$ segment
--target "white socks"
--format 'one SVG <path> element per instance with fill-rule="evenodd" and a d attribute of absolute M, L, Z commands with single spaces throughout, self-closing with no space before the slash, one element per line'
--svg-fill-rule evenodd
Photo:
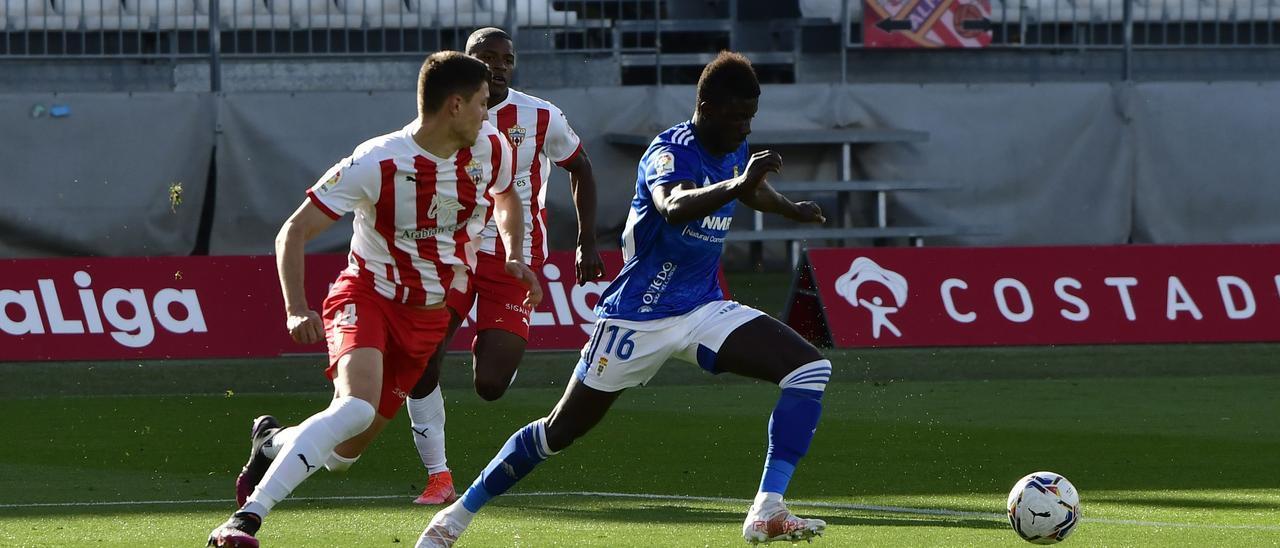
<path fill-rule="evenodd" d="M 782 495 L 778 493 L 762 491 L 758 492 L 753 502 L 753 507 L 760 508 L 767 504 L 774 504 L 781 503 L 783 499 Z"/>
<path fill-rule="evenodd" d="M 328 408 L 312 416 L 301 424 L 279 434 L 290 433 L 284 444 L 279 444 L 278 455 L 242 509 L 264 518 L 276 504 L 288 496 L 299 484 L 322 466 L 326 466 L 336 457 L 342 460 L 334 466 L 349 465 L 356 459 L 344 459 L 334 454 L 333 449 L 340 443 L 362 432 L 372 424 L 375 414 L 374 407 L 364 400 L 348 396 L 334 399 Z"/>
<path fill-rule="evenodd" d="M 270 441 L 270 442 L 262 447 L 262 453 L 270 459 L 274 460 L 279 453 L 281 448 L 294 440 L 299 430 L 295 427 L 284 427 Z M 343 472 L 350 468 L 360 457 L 350 458 L 344 457 L 334 452 L 325 463 L 325 468 L 331 472 Z"/>
<path fill-rule="evenodd" d="M 438 385 L 435 390 L 425 397 L 419 399 L 407 398 L 407 406 L 413 432 L 413 440 L 422 461 L 430 474 L 448 470 L 445 449 L 445 412 L 441 389 Z"/>

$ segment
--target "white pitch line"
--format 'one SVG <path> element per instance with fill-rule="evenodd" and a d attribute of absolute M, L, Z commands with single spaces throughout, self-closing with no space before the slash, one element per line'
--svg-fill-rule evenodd
<path fill-rule="evenodd" d="M 234 499 L 190 499 L 186 500 L 159 500 L 137 501 L 106 501 L 43 503 L 13 504 L 0 504 L 0 509 L 43 508 L 70 507 L 99 507 L 145 505 L 173 505 L 196 504 L 233 503 Z M 310 501 L 322 501 L 335 500 L 339 501 L 352 500 L 377 500 L 401 498 L 405 495 L 361 495 L 359 496 L 330 496 L 308 497 L 290 497 L 289 500 Z"/>
<path fill-rule="evenodd" d="M 788 506 L 796 506 L 885 513 L 977 518 L 1001 521 L 1006 519 L 1005 514 L 956 510 L 792 500 L 787 500 Z M 581 491 L 509 493 L 502 497 L 554 497 L 558 496 L 575 497 L 625 498 L 633 499 L 706 502 L 736 504 L 750 504 L 752 500 L 738 498 Z M 0 509 L 89 507 L 231 503 L 232 499 L 191 499 L 187 500 L 114 501 L 8 504 L 0 504 Z M 1155 527 L 1243 530 L 1280 531 L 1280 526 L 1232 524 L 1203 524 L 1096 518 L 1086 518 L 1081 521 L 1104 524 Z M 409 495 L 397 494 L 393 495 L 370 495 L 291 497 L 294 501 L 347 501 L 407 499 Z"/>
<path fill-rule="evenodd" d="M 981 518 L 1002 521 L 1007 519 L 1006 514 L 968 511 L 890 506 L 835 503 L 792 500 L 786 500 L 788 506 L 798 506 L 889 513 Z M 752 500 L 735 498 L 602 492 L 568 491 L 570 492 L 537 492 L 508 494 L 503 496 L 575 496 L 649 499 L 658 500 L 685 500 L 689 501 L 751 504 Z M 1200 524 L 1096 518 L 1084 517 L 1082 521 L 1096 523 L 1153 527 L 1199 528 L 1214 529 L 1234 529 L 1280 531 L 1280 526 L 1215 524 Z"/>

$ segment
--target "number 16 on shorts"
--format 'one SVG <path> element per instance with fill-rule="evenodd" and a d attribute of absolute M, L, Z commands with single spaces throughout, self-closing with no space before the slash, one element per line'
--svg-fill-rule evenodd
<path fill-rule="evenodd" d="M 636 331 L 615 325 L 606 325 L 606 321 L 600 321 L 595 332 L 585 348 L 578 374 L 583 377 L 589 371 L 594 372 L 596 377 L 602 376 L 612 357 L 620 361 L 629 359 L 633 355 L 636 345 L 632 338 Z"/>
<path fill-rule="evenodd" d="M 608 338 L 608 342 L 605 347 L 604 354 L 613 354 L 617 357 L 623 360 L 629 359 L 634 351 L 635 343 L 630 339 L 636 332 L 635 330 L 623 329 L 618 326 L 614 325 L 606 328 L 605 333 Z M 618 340 L 619 332 L 622 332 L 621 340 Z M 615 342 L 617 342 L 617 347 L 615 352 Z"/>

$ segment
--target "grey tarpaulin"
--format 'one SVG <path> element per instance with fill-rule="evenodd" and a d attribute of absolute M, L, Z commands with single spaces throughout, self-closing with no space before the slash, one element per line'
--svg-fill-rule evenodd
<path fill-rule="evenodd" d="M 1228 83 L 1137 86 L 1132 96 L 1133 151 L 1136 156 L 1134 241 L 1159 243 L 1280 242 L 1280 101 L 1280 85 L 1276 83 Z"/>
<path fill-rule="evenodd" d="M 365 140 L 400 128 L 415 117 L 414 93 L 336 93 L 314 92 L 305 94 L 273 93 L 232 94 L 220 97 L 218 146 L 217 155 L 218 191 L 210 249 L 211 254 L 263 254 L 273 252 L 274 238 L 282 223 L 305 198 L 305 192 L 323 172 L 349 154 Z M 349 217 L 318 237 L 308 249 L 312 251 L 339 251 L 345 249 L 352 235 Z"/>
<path fill-rule="evenodd" d="M 859 156 L 863 169 L 877 179 L 941 181 L 957 184 L 962 190 L 954 192 L 897 193 L 895 216 L 904 224 L 967 226 L 987 225 L 995 232 L 990 237 L 957 239 L 962 243 L 1036 244 L 1110 244 L 1127 242 L 1131 224 L 1131 158 L 1112 87 L 1106 84 L 1012 85 L 949 85 L 927 86 L 875 85 L 843 90 L 838 103 L 860 105 L 875 126 L 919 129 L 930 133 L 927 143 L 870 146 Z"/>
<path fill-rule="evenodd" d="M 205 192 L 213 141 L 213 102 L 208 94 L 145 93 L 141 94 L 86 93 L 82 94 L 0 94 L 0 182 L 7 199 L 0 203 L 0 257 L 20 257 L 74 255 L 187 255 L 195 244 Z M 182 203 L 175 206 L 170 202 L 169 187 L 181 183 Z M 67 116 L 53 117 L 48 110 L 60 104 L 70 109 Z"/>
<path fill-rule="evenodd" d="M 1050 86 L 1009 85 L 989 86 L 766 86 L 755 128 L 782 129 L 863 126 L 928 130 L 931 139 L 921 144 L 859 146 L 857 166 L 864 176 L 879 179 L 944 181 L 960 186 L 960 192 L 898 193 L 892 216 L 903 224 L 990 225 L 996 236 L 958 239 L 958 243 L 1123 243 L 1128 239 L 1131 221 L 1132 170 L 1113 88 L 1105 84 L 1066 84 Z M 255 94 L 227 95 L 218 159 L 220 190 L 213 249 L 216 253 L 260 253 L 270 251 L 271 236 L 317 176 L 366 138 L 399 127 L 412 116 L 413 94 L 326 93 L 301 95 Z M 599 198 L 599 227 L 612 233 L 626 216 L 640 149 L 604 143 L 605 132 L 655 133 L 690 116 L 695 92 L 689 85 L 658 88 L 531 90 L 559 105 L 584 141 L 604 191 Z M 835 178 L 839 156 L 837 146 L 784 148 L 785 179 Z M 549 193 L 552 243 L 560 247 L 572 246 L 575 224 L 564 172 L 555 169 Z M 338 250 L 349 233 L 339 229 L 324 240 L 324 247 Z M 252 199 L 224 206 L 223 196 Z"/>
<path fill-rule="evenodd" d="M 866 178 L 950 182 L 961 190 L 894 194 L 891 220 L 900 224 L 989 226 L 995 235 L 936 240 L 932 243 L 1004 245 L 1280 241 L 1280 191 L 1274 181 L 1280 170 L 1280 154 L 1276 154 L 1279 83 L 1100 83 L 899 85 L 895 84 L 766 86 L 755 128 L 896 127 L 929 132 L 928 142 L 858 146 L 854 168 Z M 212 132 L 208 96 L 171 94 L 149 95 L 87 94 L 57 98 L 72 105 L 72 117 L 29 119 L 29 107 L 52 96 L 1 96 L 0 162 L 6 167 L 3 185 L 21 190 L 19 203 L 6 204 L 0 252 L 8 255 L 186 253 L 190 248 L 203 178 L 192 175 L 207 158 Z M 218 97 L 218 190 L 210 251 L 220 254 L 268 253 L 276 230 L 318 176 L 365 139 L 400 128 L 415 115 L 412 91 L 367 93 L 242 93 Z M 694 94 L 691 86 L 529 89 L 561 107 L 583 140 L 601 184 L 598 226 L 610 246 L 629 206 L 640 149 L 604 143 L 608 132 L 654 133 L 690 116 Z M 835 178 L 839 157 L 836 147 L 790 147 L 783 149 L 785 179 Z M 565 173 L 555 168 L 548 194 L 552 246 L 570 248 L 576 228 Z M 349 221 L 343 220 L 312 249 L 340 250 L 350 236 Z M 161 187 L 179 179 L 185 183 L 187 203 L 172 215 Z M 88 192 L 76 180 L 107 181 L 108 190 Z"/>

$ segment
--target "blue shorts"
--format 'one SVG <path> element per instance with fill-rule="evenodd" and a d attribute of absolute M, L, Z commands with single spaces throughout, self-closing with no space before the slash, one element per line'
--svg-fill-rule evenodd
<path fill-rule="evenodd" d="M 765 314 L 751 307 L 732 301 L 712 301 L 683 315 L 647 321 L 633 321 L 614 319 L 598 319 L 593 333 L 583 350 L 574 374 L 577 379 L 593 389 L 612 392 L 646 384 L 668 359 L 674 358 L 697 365 L 712 373 L 720 373 L 715 362 L 720 348 L 730 334 L 744 324 Z"/>

